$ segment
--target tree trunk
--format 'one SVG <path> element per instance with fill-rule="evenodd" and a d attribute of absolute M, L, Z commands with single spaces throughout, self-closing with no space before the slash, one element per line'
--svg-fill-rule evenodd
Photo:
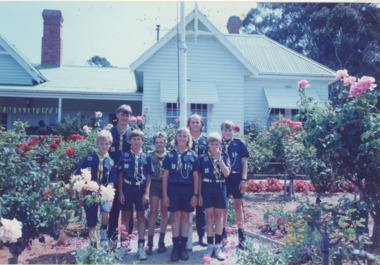
<path fill-rule="evenodd" d="M 322 265 L 329 265 L 329 236 L 326 234 L 322 234 L 321 248 L 322 256 Z"/>
<path fill-rule="evenodd" d="M 380 216 L 376 215 L 374 221 L 373 233 L 372 234 L 371 241 L 372 243 L 369 249 L 369 250 L 372 254 L 379 246 L 380 248 Z"/>
<path fill-rule="evenodd" d="M 8 259 L 8 264 L 18 264 L 18 255 L 14 255 L 13 257 Z"/>

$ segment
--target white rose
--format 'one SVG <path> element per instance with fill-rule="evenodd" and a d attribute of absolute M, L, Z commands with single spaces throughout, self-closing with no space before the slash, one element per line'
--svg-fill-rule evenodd
<path fill-rule="evenodd" d="M 97 118 L 101 118 L 103 115 L 103 113 L 99 111 L 97 112 L 95 112 L 95 117 Z"/>
<path fill-rule="evenodd" d="M 93 181 L 91 181 L 89 182 L 83 186 L 83 189 L 92 191 L 96 191 L 95 192 L 99 190 L 99 184 L 98 186 L 97 182 Z"/>
<path fill-rule="evenodd" d="M 83 130 L 87 133 L 89 134 L 90 132 L 91 134 L 92 128 L 86 125 L 84 127 L 83 125 Z"/>
<path fill-rule="evenodd" d="M 16 240 L 22 236 L 22 223 L 20 222 L 16 219 L 11 220 L 3 218 L 1 218 L 2 227 L 0 227 L 0 240 L 5 243 L 8 241 L 11 243 L 14 243 L 18 241 Z"/>
<path fill-rule="evenodd" d="M 80 181 L 76 181 L 74 184 L 73 189 L 76 191 L 81 192 L 81 189 L 82 191 L 84 184 L 85 186 L 85 181 L 83 180 L 78 180 Z"/>
<path fill-rule="evenodd" d="M 81 175 L 72 175 L 70 179 L 70 182 L 73 183 L 77 182 L 77 181 L 81 180 L 82 176 L 81 178 Z"/>
<path fill-rule="evenodd" d="M 113 201 L 113 200 L 115 196 L 115 190 L 112 186 L 108 186 L 106 187 L 102 185 L 101 185 L 100 189 L 101 196 L 104 201 Z"/>
<path fill-rule="evenodd" d="M 91 172 L 86 168 L 81 170 L 82 173 L 82 177 L 84 181 L 88 183 L 89 182 L 91 181 Z"/>

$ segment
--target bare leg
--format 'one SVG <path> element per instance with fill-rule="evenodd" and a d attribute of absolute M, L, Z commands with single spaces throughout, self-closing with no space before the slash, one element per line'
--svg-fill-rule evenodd
<path fill-rule="evenodd" d="M 234 199 L 234 204 L 233 202 L 234 209 L 236 216 L 236 220 L 238 224 L 238 228 L 244 228 L 243 207 L 242 209 L 243 202 L 243 198 L 237 198 L 239 199 Z"/>
<path fill-rule="evenodd" d="M 180 215 L 182 226 L 181 233 L 182 237 L 187 237 L 189 232 L 189 214 L 191 214 L 186 212 L 180 211 Z"/>
<path fill-rule="evenodd" d="M 215 217 L 214 215 L 215 223 L 215 234 L 220 235 L 222 234 L 223 227 L 222 222 L 222 218 L 224 214 L 224 209 L 215 209 Z"/>
<path fill-rule="evenodd" d="M 154 233 L 156 219 L 158 215 L 158 209 L 159 201 L 159 197 L 150 197 L 150 211 L 148 225 L 148 235 L 153 237 Z"/>
<path fill-rule="evenodd" d="M 138 236 L 141 241 L 142 238 L 142 240 L 144 239 L 145 231 L 145 226 L 144 211 L 136 211 L 137 220 L 138 226 Z"/>
<path fill-rule="evenodd" d="M 214 221 L 215 223 L 214 216 L 214 212 L 215 208 L 213 207 L 209 208 L 204 209 L 206 210 L 207 223 L 206 228 L 207 236 L 210 237 L 214 236 Z"/>
<path fill-rule="evenodd" d="M 160 231 L 162 233 L 166 233 L 167 226 L 168 222 L 168 209 L 163 203 L 161 199 L 160 204 L 160 212 L 161 216 Z"/>

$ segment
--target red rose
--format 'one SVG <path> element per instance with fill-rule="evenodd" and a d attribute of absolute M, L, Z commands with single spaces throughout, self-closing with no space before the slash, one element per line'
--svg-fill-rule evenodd
<path fill-rule="evenodd" d="M 54 141 L 56 142 L 54 143 L 58 144 L 62 141 L 59 139 L 58 139 Z"/>
<path fill-rule="evenodd" d="M 234 128 L 234 131 L 239 132 L 241 131 L 239 130 L 241 130 L 239 126 L 236 125 Z"/>
<path fill-rule="evenodd" d="M 50 153 L 54 153 L 54 150 L 52 149 L 51 148 Z"/>
<path fill-rule="evenodd" d="M 39 139 L 42 141 L 43 141 L 47 138 L 43 136 Z"/>
<path fill-rule="evenodd" d="M 50 146 L 52 149 L 58 149 L 58 144 L 54 143 L 51 143 Z"/>
<path fill-rule="evenodd" d="M 72 157 L 75 153 L 75 151 L 72 147 L 71 149 L 68 149 L 66 153 L 68 157 Z"/>
<path fill-rule="evenodd" d="M 43 162 L 42 166 L 47 166 L 47 163 L 45 162 Z"/>
<path fill-rule="evenodd" d="M 20 152 L 19 153 L 18 152 L 19 156 L 23 157 L 24 155 L 24 153 Z"/>
<path fill-rule="evenodd" d="M 23 144 L 20 144 L 16 147 L 21 148 L 23 147 Z"/>

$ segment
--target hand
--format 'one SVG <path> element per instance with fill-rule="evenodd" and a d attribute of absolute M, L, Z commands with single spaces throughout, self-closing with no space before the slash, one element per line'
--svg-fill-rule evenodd
<path fill-rule="evenodd" d="M 123 193 L 122 190 L 119 194 L 119 202 L 120 204 L 124 204 L 125 200 L 125 198 Z"/>
<path fill-rule="evenodd" d="M 142 198 L 142 204 L 145 205 L 145 204 L 149 203 L 149 195 L 146 193 L 145 192 Z"/>
<path fill-rule="evenodd" d="M 203 199 L 201 195 L 200 195 L 198 199 L 198 206 L 202 207 L 203 205 Z"/>
<path fill-rule="evenodd" d="M 215 151 L 214 155 L 216 159 L 220 159 L 222 155 L 222 150 L 220 148 L 216 148 L 218 149 L 215 149 Z"/>
<path fill-rule="evenodd" d="M 168 197 L 169 196 L 163 196 L 163 202 L 166 207 L 169 207 L 170 203 L 170 201 Z"/>
<path fill-rule="evenodd" d="M 247 188 L 246 181 L 241 181 L 239 185 L 239 187 L 240 193 L 244 193 L 245 192 Z"/>
<path fill-rule="evenodd" d="M 190 204 L 191 207 L 195 207 L 197 205 L 198 199 L 194 194 L 191 199 Z"/>

